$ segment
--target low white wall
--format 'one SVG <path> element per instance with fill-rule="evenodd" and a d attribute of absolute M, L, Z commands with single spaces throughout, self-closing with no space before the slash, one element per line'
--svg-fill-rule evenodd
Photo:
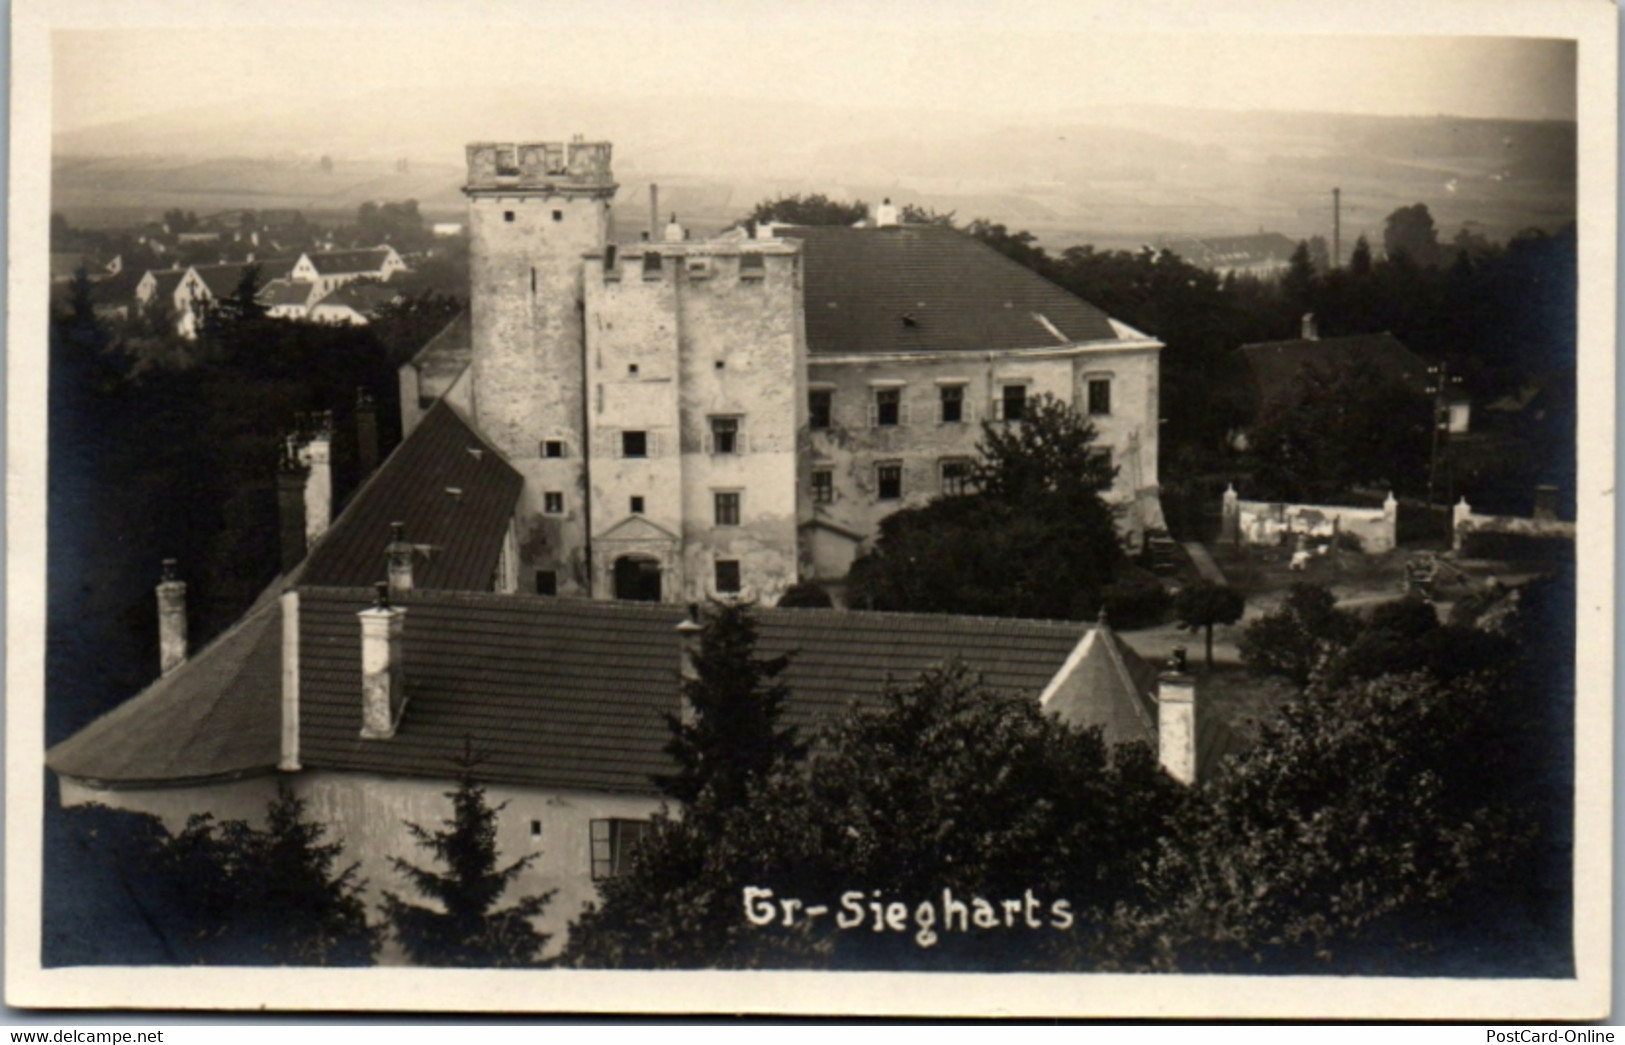
<path fill-rule="evenodd" d="M 1540 538 L 1566 538 L 1572 541 L 1576 536 L 1575 524 L 1554 519 L 1479 514 L 1472 511 L 1471 507 L 1463 497 L 1452 509 L 1454 551 L 1460 551 L 1467 535 L 1477 532 L 1514 534 Z"/>
<path fill-rule="evenodd" d="M 1299 533 L 1307 537 L 1333 538 L 1339 534 L 1352 534 L 1359 538 L 1363 553 L 1378 554 L 1392 550 L 1397 544 L 1397 502 L 1391 494 L 1380 509 L 1242 500 L 1231 486 L 1224 494 L 1222 540 L 1254 546 L 1274 546 L 1289 542 Z"/>

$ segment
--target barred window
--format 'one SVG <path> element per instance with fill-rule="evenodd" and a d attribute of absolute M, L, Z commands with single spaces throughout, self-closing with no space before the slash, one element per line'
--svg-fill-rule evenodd
<path fill-rule="evenodd" d="M 652 830 L 652 822 L 645 820 L 615 819 L 590 820 L 591 870 L 593 880 L 603 880 L 625 873 L 638 847 Z"/>
<path fill-rule="evenodd" d="M 831 470 L 820 469 L 812 471 L 812 496 L 814 504 L 828 504 L 833 502 L 833 474 Z"/>
<path fill-rule="evenodd" d="M 716 526 L 738 526 L 740 521 L 740 494 L 736 492 L 717 492 L 714 496 L 715 522 Z"/>

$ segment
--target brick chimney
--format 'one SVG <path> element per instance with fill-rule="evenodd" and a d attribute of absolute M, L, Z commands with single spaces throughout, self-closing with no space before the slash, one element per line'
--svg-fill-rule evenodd
<path fill-rule="evenodd" d="M 1184 647 L 1177 647 L 1158 679 L 1157 694 L 1158 728 L 1157 732 L 1159 763 L 1173 778 L 1186 785 L 1195 784 L 1197 777 L 1197 720 L 1195 679 L 1189 672 Z"/>
<path fill-rule="evenodd" d="M 388 564 L 388 588 L 392 597 L 400 597 L 410 593 L 413 589 L 414 547 L 405 541 L 404 523 L 399 521 L 391 523 L 391 540 L 386 549 Z"/>
<path fill-rule="evenodd" d="M 363 478 L 369 475 L 376 469 L 379 458 L 379 441 L 376 403 L 371 393 L 363 387 L 357 390 L 356 415 L 356 428 L 358 465 Z"/>
<path fill-rule="evenodd" d="M 1301 320 L 1301 339 L 1309 341 L 1318 340 L 1318 330 L 1315 315 L 1311 313 L 1305 313 Z"/>
<path fill-rule="evenodd" d="M 283 574 L 291 571 L 303 558 L 306 548 L 305 494 L 307 470 L 300 460 L 291 437 L 282 442 L 277 480 L 280 534 L 281 566 Z"/>
<path fill-rule="evenodd" d="M 899 210 L 888 197 L 884 199 L 877 209 L 874 223 L 875 227 L 894 227 L 899 225 Z"/>
<path fill-rule="evenodd" d="M 362 701 L 362 724 L 360 734 L 363 739 L 387 739 L 395 735 L 406 701 L 403 655 L 403 640 L 406 609 L 391 605 L 388 583 L 378 582 L 374 606 L 358 613 L 361 631 Z"/>
<path fill-rule="evenodd" d="M 158 610 L 161 674 L 167 675 L 185 662 L 188 655 L 188 634 L 186 600 L 186 583 L 178 579 L 175 559 L 163 559 L 161 580 L 156 589 Z"/>
<path fill-rule="evenodd" d="M 672 213 L 663 231 L 663 238 L 665 242 L 672 243 L 681 242 L 686 238 L 684 228 L 679 222 L 676 214 Z"/>
<path fill-rule="evenodd" d="M 679 674 L 684 687 L 680 692 L 680 718 L 683 725 L 692 725 L 695 719 L 695 712 L 686 695 L 686 683 L 697 682 L 699 677 L 695 659 L 699 652 L 704 628 L 698 619 L 700 615 L 697 605 L 689 604 L 686 618 L 675 627 L 679 637 Z"/>

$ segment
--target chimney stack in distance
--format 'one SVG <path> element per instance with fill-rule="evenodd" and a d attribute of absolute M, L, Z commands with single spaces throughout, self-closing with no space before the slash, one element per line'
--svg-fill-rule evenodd
<path fill-rule="evenodd" d="M 357 392 L 356 416 L 357 449 L 358 463 L 362 479 L 370 475 L 377 467 L 379 456 L 378 428 L 376 403 L 371 393 L 366 388 L 359 388 Z"/>
<path fill-rule="evenodd" d="M 678 220 L 677 215 L 673 212 L 664 230 L 664 241 L 670 243 L 682 242 L 686 238 L 684 230 Z"/>
<path fill-rule="evenodd" d="M 888 197 L 884 199 L 877 209 L 874 223 L 875 227 L 894 227 L 899 225 L 899 210 Z"/>
<path fill-rule="evenodd" d="M 659 190 L 657 184 L 651 183 L 649 187 L 649 221 L 646 239 L 653 240 L 659 235 Z"/>
<path fill-rule="evenodd" d="M 1311 313 L 1306 313 L 1302 316 L 1301 325 L 1301 339 L 1309 341 L 1318 340 L 1318 330 L 1315 315 Z"/>
<path fill-rule="evenodd" d="M 379 582 L 376 586 L 375 604 L 358 614 L 361 629 L 362 723 L 360 734 L 363 739 L 388 739 L 396 733 L 406 701 L 403 644 L 405 609 L 391 605 L 387 582 Z"/>
<path fill-rule="evenodd" d="M 399 521 L 391 523 L 391 540 L 386 549 L 388 564 L 388 589 L 391 596 L 399 597 L 410 593 L 413 589 L 413 562 L 414 550 L 412 545 L 405 540 L 404 523 Z"/>
<path fill-rule="evenodd" d="M 1195 784 L 1197 777 L 1197 716 L 1195 679 L 1189 672 L 1184 647 L 1176 647 L 1168 664 L 1159 676 L 1157 686 L 1157 710 L 1158 718 L 1157 741 L 1159 763 L 1170 776 L 1186 785 Z"/>
<path fill-rule="evenodd" d="M 315 544 L 325 533 L 331 522 L 332 510 L 332 483 L 331 462 L 332 412 L 322 412 L 309 416 L 306 423 L 301 426 L 307 439 L 299 455 L 309 469 L 305 487 L 305 532 L 307 548 Z"/>
<path fill-rule="evenodd" d="M 699 677 L 695 659 L 699 652 L 704 629 L 699 620 L 700 615 L 697 605 L 689 604 L 685 619 L 677 625 L 676 630 L 679 636 L 680 720 L 683 725 L 692 725 L 695 720 L 695 710 L 686 695 L 687 685 L 698 681 Z"/>
<path fill-rule="evenodd" d="M 307 471 L 296 450 L 294 437 L 290 436 L 282 440 L 277 480 L 282 573 L 288 573 L 302 560 L 306 547 L 305 493 Z"/>
<path fill-rule="evenodd" d="M 162 566 L 162 575 L 156 591 L 158 609 L 161 674 L 166 675 L 183 664 L 188 657 L 188 635 L 186 597 L 186 584 L 178 578 L 175 559 L 164 559 Z"/>

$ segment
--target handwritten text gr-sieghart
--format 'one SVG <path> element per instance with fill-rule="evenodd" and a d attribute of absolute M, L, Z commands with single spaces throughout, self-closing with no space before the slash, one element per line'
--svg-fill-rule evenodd
<path fill-rule="evenodd" d="M 1047 903 L 1027 889 L 1021 898 L 989 900 L 980 896 L 956 897 L 951 889 L 944 889 L 940 898 L 909 902 L 886 899 L 882 891 L 847 890 L 840 895 L 833 917 L 835 926 L 842 930 L 866 930 L 877 933 L 913 931 L 916 945 L 927 948 L 937 944 L 941 933 L 968 933 L 974 930 L 1071 930 L 1075 921 L 1069 900 L 1059 898 Z M 742 894 L 744 913 L 751 924 L 757 927 L 810 925 L 832 913 L 828 903 L 807 903 L 797 898 L 775 896 L 771 888 L 745 886 Z"/>

